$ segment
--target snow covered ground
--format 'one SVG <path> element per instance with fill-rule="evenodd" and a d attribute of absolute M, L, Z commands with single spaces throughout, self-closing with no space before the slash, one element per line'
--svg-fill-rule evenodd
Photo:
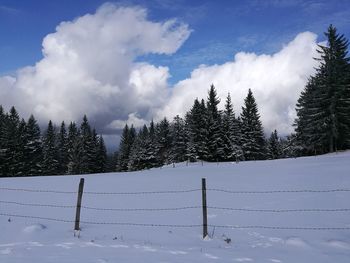
<path fill-rule="evenodd" d="M 13 217 L 5 214 L 41 217 L 74 221 L 76 197 L 80 176 L 16 178 L 0 179 L 0 261 L 5 263 L 32 262 L 38 263 L 45 262 L 64 263 L 73 262 L 95 263 L 114 262 L 279 262 L 318 263 L 327 262 L 350 263 L 350 211 L 312 211 L 308 209 L 350 209 L 350 192 L 341 189 L 350 189 L 350 152 L 312 157 L 268 161 L 210 164 L 206 163 L 182 164 L 139 172 L 84 175 L 85 185 L 81 218 L 81 238 L 73 237 L 73 222 L 59 222 L 42 219 Z M 197 226 L 202 224 L 201 195 L 201 177 L 207 178 L 207 188 L 228 190 L 234 193 L 207 190 L 208 206 L 244 210 L 229 210 L 208 208 L 208 220 L 210 225 L 244 227 L 248 228 L 232 228 L 209 227 L 210 239 L 202 240 L 202 228 Z M 158 208 L 188 208 L 175 210 L 147 211 L 143 210 L 129 211 L 108 210 L 135 208 L 143 209 Z M 36 192 L 12 190 L 7 188 L 63 191 L 68 193 Z M 130 194 L 135 192 L 196 190 L 191 192 Z M 133 226 L 108 223 L 160 224 L 164 226 Z M 288 190 L 341 190 L 325 192 L 288 192 Z M 252 226 L 306 228 L 301 229 L 250 228 Z M 173 227 L 164 225 L 182 225 L 194 227 Z M 66 207 L 34 206 L 39 205 L 53 205 Z M 90 208 L 106 208 L 107 210 L 95 210 Z M 110 192 L 128 194 L 101 194 Z M 323 228 L 345 228 L 326 230 Z"/>

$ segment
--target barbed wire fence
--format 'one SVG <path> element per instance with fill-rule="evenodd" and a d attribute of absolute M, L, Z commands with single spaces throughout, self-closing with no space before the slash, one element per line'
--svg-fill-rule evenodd
<path fill-rule="evenodd" d="M 207 210 L 221 210 L 225 211 L 264 213 L 329 213 L 350 212 L 350 208 L 306 208 L 284 209 L 257 209 L 234 207 L 229 207 L 213 206 L 207 205 L 206 192 L 215 192 L 230 195 L 260 195 L 314 193 L 322 194 L 344 192 L 350 192 L 350 189 L 343 188 L 329 189 L 298 189 L 276 190 L 246 191 L 238 191 L 226 189 L 212 188 L 206 188 L 206 180 L 202 178 L 202 188 L 179 190 L 146 191 L 130 192 L 110 192 L 84 191 L 84 178 L 80 179 L 78 191 L 72 191 L 41 189 L 18 188 L 0 187 L 0 192 L 20 192 L 69 195 L 77 195 L 77 204 L 60 204 L 42 203 L 0 200 L 0 216 L 11 218 L 19 218 L 40 220 L 74 224 L 74 234 L 80 234 L 80 224 L 91 225 L 105 225 L 128 226 L 142 227 L 193 228 L 203 228 L 203 238 L 208 235 L 208 227 L 230 229 L 261 229 L 284 230 L 304 230 L 323 231 L 350 230 L 350 227 L 346 226 L 341 227 L 333 226 L 322 227 L 318 226 L 297 226 L 253 225 L 226 225 L 212 224 L 208 223 Z M 161 207 L 157 208 L 145 207 L 124 208 L 110 207 L 97 207 L 86 205 L 82 205 L 82 199 L 83 195 L 100 196 L 130 196 L 159 195 L 179 195 L 196 192 L 201 193 L 202 204 L 176 207 Z M 103 221 L 90 221 L 80 220 L 80 213 L 81 209 L 97 211 L 118 212 L 158 212 L 173 211 L 198 210 L 202 215 L 203 222 L 199 224 L 172 224 L 146 223 Z M 62 209 L 75 209 L 75 220 L 62 218 L 28 215 L 3 211 L 4 205 Z"/>

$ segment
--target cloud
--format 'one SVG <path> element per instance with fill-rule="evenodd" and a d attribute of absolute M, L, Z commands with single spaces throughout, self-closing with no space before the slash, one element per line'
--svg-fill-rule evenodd
<path fill-rule="evenodd" d="M 186 24 L 173 20 L 154 22 L 147 19 L 147 10 L 140 7 L 120 6 L 113 4 L 105 4 L 93 14 L 88 14 L 71 21 L 59 24 L 55 32 L 46 36 L 43 41 L 43 58 L 33 66 L 18 70 L 14 77 L 0 77 L 0 103 L 7 107 L 14 105 L 18 108 L 22 116 L 28 116 L 32 113 L 44 123 L 49 119 L 56 122 L 62 121 L 80 120 L 83 114 L 87 114 L 91 122 L 104 134 L 115 134 L 116 129 L 121 129 L 126 123 L 141 126 L 152 119 L 159 120 L 165 116 L 171 118 L 177 114 L 183 116 L 191 107 L 195 98 L 206 98 L 210 84 L 214 84 L 222 100 L 221 109 L 229 91 L 238 115 L 249 88 L 253 91 L 258 104 L 264 126 L 267 132 L 276 129 L 284 135 L 292 131 L 291 125 L 295 117 L 295 105 L 300 93 L 318 63 L 312 58 L 317 57 L 317 48 L 316 35 L 309 32 L 300 33 L 279 51 L 271 55 L 240 52 L 235 55 L 233 60 L 222 64 L 202 65 L 192 71 L 191 76 L 170 87 L 168 81 L 170 74 L 167 67 L 153 65 L 137 60 L 148 54 L 161 54 L 170 55 L 176 52 L 190 35 L 191 31 Z M 237 39 L 241 42 L 259 41 L 256 39 Z"/>
<path fill-rule="evenodd" d="M 63 22 L 58 25 L 55 32 L 46 36 L 42 44 L 43 59 L 32 66 L 21 69 L 16 73 L 15 78 L 4 77 L 0 78 L 1 103 L 7 106 L 15 105 L 23 115 L 28 115 L 33 112 L 38 119 L 59 121 L 79 120 L 85 114 L 100 127 L 112 127 L 115 121 L 127 121 L 130 116 L 137 116 L 143 119 L 151 118 L 153 110 L 163 105 L 168 92 L 167 80 L 169 76 L 168 67 L 158 67 L 145 63 L 135 63 L 136 58 L 146 54 L 174 54 L 189 36 L 190 31 L 187 25 L 173 19 L 161 22 L 153 22 L 147 19 L 147 10 L 140 7 L 125 7 L 112 4 L 104 4 L 93 14 L 88 14 L 68 22 Z"/>
<path fill-rule="evenodd" d="M 267 132 L 277 128 L 281 134 L 286 134 L 292 131 L 292 123 L 295 117 L 295 105 L 300 93 L 305 85 L 309 76 L 314 73 L 314 68 L 318 64 L 313 58 L 318 56 L 316 51 L 317 47 L 316 35 L 309 32 L 305 32 L 299 34 L 289 43 L 278 52 L 271 55 L 248 53 L 241 52 L 236 54 L 233 61 L 218 65 L 202 65 L 193 71 L 190 78 L 183 80 L 176 84 L 172 91 L 170 98 L 162 110 L 158 112 L 158 117 L 165 116 L 171 117 L 177 114 L 182 115 L 192 106 L 194 97 L 206 99 L 208 90 L 211 83 L 215 85 L 219 96 L 222 100 L 220 107 L 223 108 L 224 102 L 229 91 L 237 114 L 240 110 L 249 88 L 253 91 L 261 114 L 261 118 Z"/>

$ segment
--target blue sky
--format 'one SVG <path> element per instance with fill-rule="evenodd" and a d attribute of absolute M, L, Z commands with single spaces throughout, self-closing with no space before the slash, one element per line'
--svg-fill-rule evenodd
<path fill-rule="evenodd" d="M 160 21 L 172 18 L 177 18 L 188 24 L 192 31 L 191 36 L 174 55 L 147 55 L 137 59 L 149 61 L 154 64 L 168 66 L 172 76 L 169 80 L 172 84 L 189 76 L 190 72 L 200 64 L 220 64 L 232 58 L 236 52 L 241 51 L 271 54 L 293 39 L 297 33 L 305 31 L 315 32 L 323 40 L 323 33 L 329 24 L 333 23 L 348 39 L 350 35 L 350 2 L 346 0 L 313 0 L 309 1 L 299 0 L 277 0 L 233 1 L 228 0 L 208 1 L 162 0 L 150 1 L 134 0 L 136 1 L 116 1 L 123 5 L 140 5 L 147 8 L 150 20 Z M 42 40 L 48 33 L 52 33 L 60 22 L 72 20 L 87 13 L 93 13 L 102 4 L 107 1 L 95 0 L 29 0 L 0 0 L 0 7 L 0 75 L 10 74 L 19 68 L 33 64 L 41 59 Z"/>
<path fill-rule="evenodd" d="M 318 62 L 313 59 L 317 56 L 317 44 L 325 40 L 323 33 L 331 23 L 349 40 L 350 34 L 350 0 L 267 0 L 235 1 L 137 0 L 113 1 L 108 4 L 101 0 L 0 0 L 0 105 L 7 109 L 14 105 L 25 119 L 33 113 L 43 128 L 50 119 L 55 123 L 77 121 L 85 114 L 101 134 L 115 146 L 121 129 L 126 123 L 138 126 L 166 117 L 171 120 L 176 114 L 183 116 L 190 108 L 195 98 L 206 98 L 210 85 L 214 84 L 223 102 L 230 92 L 236 114 L 239 114 L 248 89 L 255 95 L 266 134 L 276 129 L 284 136 L 293 131 L 292 124 L 295 118 L 295 104 L 308 79 L 314 72 Z"/>

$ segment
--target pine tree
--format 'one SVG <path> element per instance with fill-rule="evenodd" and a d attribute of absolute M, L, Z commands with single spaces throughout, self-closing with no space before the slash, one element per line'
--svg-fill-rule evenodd
<path fill-rule="evenodd" d="M 6 175 L 4 169 L 5 171 L 5 150 L 6 152 L 5 146 L 6 144 L 4 135 L 5 129 L 6 120 L 6 116 L 3 108 L 1 104 L 0 106 L 0 177 L 2 177 Z"/>
<path fill-rule="evenodd" d="M 171 142 L 171 146 L 170 161 L 175 162 L 181 162 L 186 160 L 186 145 L 185 128 L 185 124 L 184 120 L 177 115 L 174 119 L 172 123 L 170 128 L 171 134 L 170 136 L 172 140 Z"/>
<path fill-rule="evenodd" d="M 96 172 L 102 173 L 106 172 L 107 168 L 107 153 L 103 137 L 101 134 L 98 138 L 98 143 L 96 165 L 97 165 L 96 170 Z"/>
<path fill-rule="evenodd" d="M 233 108 L 230 94 L 228 94 L 226 101 L 225 108 L 223 116 L 222 127 L 223 137 L 224 151 L 223 160 L 230 161 L 240 161 L 243 157 L 243 153 L 242 149 L 240 145 L 240 134 L 239 123 L 237 119 L 235 118 L 235 114 Z"/>
<path fill-rule="evenodd" d="M 87 174 L 93 172 L 94 161 L 94 153 L 95 147 L 92 134 L 91 128 L 87 118 L 84 114 L 83 121 L 80 126 L 81 154 L 81 167 L 80 173 L 85 174 Z"/>
<path fill-rule="evenodd" d="M 206 160 L 208 159 L 208 149 L 207 142 L 208 136 L 207 113 L 207 109 L 205 103 L 203 99 L 199 103 L 198 99 L 195 99 L 193 106 L 190 111 L 186 114 L 185 123 L 185 129 L 187 145 L 187 156 L 193 161 L 197 159 Z"/>
<path fill-rule="evenodd" d="M 265 142 L 262 125 L 260 120 L 260 116 L 258 112 L 258 108 L 255 99 L 251 90 L 249 88 L 248 94 L 244 101 L 244 105 L 242 108 L 241 118 L 242 122 L 242 126 L 243 142 L 242 146 L 244 154 L 246 160 L 260 160 L 265 158 Z"/>
<path fill-rule="evenodd" d="M 277 159 L 281 158 L 282 154 L 282 151 L 279 137 L 278 136 L 277 130 L 274 130 L 274 132 L 272 132 L 269 139 L 267 143 L 268 153 L 268 158 L 271 159 Z"/>
<path fill-rule="evenodd" d="M 43 174 L 48 175 L 55 175 L 59 173 L 58 148 L 57 150 L 56 139 L 55 129 L 50 119 L 48 126 L 44 136 L 43 143 L 43 161 L 42 165 L 43 169 Z"/>
<path fill-rule="evenodd" d="M 132 145 L 133 145 L 136 136 L 136 132 L 133 126 L 129 129 L 129 126 L 126 124 L 123 130 L 119 147 L 118 159 L 118 163 L 119 171 L 127 171 L 128 169 L 129 159 Z"/>
<path fill-rule="evenodd" d="M 297 103 L 297 118 L 295 122 L 296 130 L 296 137 L 299 145 L 304 148 L 306 154 L 331 152 L 340 149 L 350 148 L 350 77 L 349 64 L 350 58 L 347 57 L 347 52 L 348 42 L 343 35 L 338 34 L 336 28 L 330 25 L 327 32 L 325 34 L 327 38 L 327 46 L 319 45 L 320 63 L 315 75 L 310 78 Z"/>
<path fill-rule="evenodd" d="M 146 150 L 145 153 L 147 165 L 147 168 L 150 168 L 159 166 L 159 157 L 158 157 L 160 146 L 157 140 L 156 135 L 156 131 L 155 126 L 153 120 L 152 120 L 148 129 L 148 135 L 145 139 L 145 146 Z"/>
<path fill-rule="evenodd" d="M 208 161 L 219 161 L 223 159 L 224 155 L 224 149 L 223 136 L 221 127 L 222 123 L 222 118 L 221 113 L 218 109 L 218 105 L 220 101 L 217 95 L 214 85 L 211 85 L 210 89 L 208 93 L 207 104 L 207 120 L 208 134 L 207 138 L 208 156 Z"/>
<path fill-rule="evenodd" d="M 66 128 L 64 120 L 61 124 L 59 132 L 57 138 L 58 157 L 59 165 L 59 174 L 67 174 L 68 170 L 68 140 Z"/>
<path fill-rule="evenodd" d="M 165 118 L 157 125 L 156 130 L 156 135 L 157 141 L 159 145 L 159 150 L 158 154 L 159 160 L 159 165 L 167 164 L 170 162 L 169 157 L 170 153 L 171 141 L 170 126 L 169 121 Z"/>
<path fill-rule="evenodd" d="M 16 140 L 16 149 L 14 155 L 14 159 L 16 163 L 16 167 L 13 167 L 12 171 L 15 176 L 23 176 L 27 175 L 27 168 L 26 164 L 27 158 L 26 160 L 25 145 L 27 144 L 26 129 L 26 123 L 24 119 L 22 119 L 19 124 L 18 131 L 18 136 Z"/>
<path fill-rule="evenodd" d="M 82 155 L 82 147 L 81 142 L 80 133 L 75 123 L 76 122 L 71 122 L 68 129 L 68 174 L 81 174 L 82 160 L 83 160 Z"/>
<path fill-rule="evenodd" d="M 3 176 L 15 176 L 17 171 L 16 172 L 18 161 L 16 158 L 18 155 L 18 147 L 19 129 L 20 121 L 19 116 L 15 108 L 16 107 L 11 107 L 10 112 L 5 115 L 2 136 L 2 149 L 1 149 L 3 164 L 2 168 Z"/>
<path fill-rule="evenodd" d="M 146 144 L 149 133 L 148 129 L 146 125 L 144 125 L 142 129 L 140 129 L 132 145 L 129 157 L 128 169 L 129 171 L 140 170 L 147 168 L 149 168 L 149 164 L 147 156 L 147 144 Z"/>
<path fill-rule="evenodd" d="M 26 130 L 26 141 L 24 147 L 25 158 L 26 168 L 26 175 L 40 175 L 42 172 L 42 157 L 43 159 L 42 150 L 42 142 L 40 128 L 36 120 L 32 114 L 27 121 Z"/>

